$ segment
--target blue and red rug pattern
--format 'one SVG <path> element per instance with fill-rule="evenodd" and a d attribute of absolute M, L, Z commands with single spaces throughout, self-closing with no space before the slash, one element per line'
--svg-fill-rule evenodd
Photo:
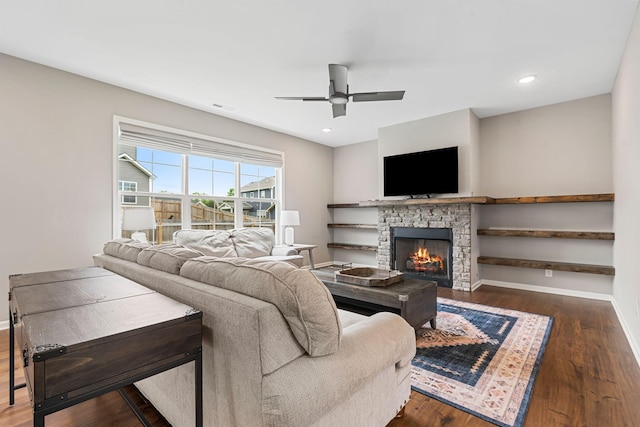
<path fill-rule="evenodd" d="M 553 319 L 547 316 L 446 299 L 438 298 L 437 330 L 432 330 L 427 323 L 416 332 L 417 353 L 412 363 L 412 389 L 472 414 L 500 426 L 517 427 L 523 425 L 535 379 L 550 332 Z"/>

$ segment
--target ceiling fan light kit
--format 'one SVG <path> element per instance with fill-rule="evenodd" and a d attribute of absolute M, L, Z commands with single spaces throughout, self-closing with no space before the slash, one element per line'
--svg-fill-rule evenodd
<path fill-rule="evenodd" d="M 276 99 L 283 100 L 318 101 L 328 101 L 332 106 L 332 110 L 334 118 L 346 115 L 346 105 L 351 97 L 354 102 L 366 102 L 379 101 L 402 100 L 405 92 L 405 91 L 369 92 L 367 93 L 349 93 L 349 87 L 347 82 L 348 70 L 346 66 L 338 64 L 329 64 L 329 76 L 330 80 L 329 87 L 329 98 L 319 97 L 276 97 Z"/>

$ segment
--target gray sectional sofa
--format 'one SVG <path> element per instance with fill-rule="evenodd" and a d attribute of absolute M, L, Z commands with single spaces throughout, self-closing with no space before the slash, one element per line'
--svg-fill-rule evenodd
<path fill-rule="evenodd" d="M 176 244 L 149 247 L 121 239 L 105 244 L 105 253 L 94 256 L 95 264 L 203 311 L 203 388 L 205 426 L 220 426 L 384 426 L 401 410 L 409 398 L 411 361 L 415 353 L 415 331 L 399 316 L 389 313 L 379 313 L 369 317 L 337 309 L 329 291 L 311 272 L 284 262 L 233 257 L 202 256 L 197 250 Z M 149 378 L 136 385 L 174 427 L 194 425 L 193 368 L 188 365 Z"/>

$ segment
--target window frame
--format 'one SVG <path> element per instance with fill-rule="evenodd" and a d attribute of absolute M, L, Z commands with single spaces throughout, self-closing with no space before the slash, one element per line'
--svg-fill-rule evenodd
<path fill-rule="evenodd" d="M 175 134 L 207 141 L 222 143 L 229 145 L 277 155 L 281 157 L 282 166 L 275 168 L 276 195 L 280 197 L 266 199 L 243 197 L 240 192 L 241 164 L 253 165 L 250 160 L 243 163 L 235 161 L 235 175 L 234 196 L 201 196 L 189 194 L 188 181 L 189 166 L 188 161 L 189 154 L 182 154 L 182 193 L 178 194 L 135 191 L 133 195 L 137 197 L 143 196 L 153 198 L 163 198 L 180 199 L 182 203 L 181 220 L 180 224 L 182 229 L 191 229 L 191 200 L 195 198 L 218 201 L 233 201 L 234 209 L 234 228 L 244 227 L 243 206 L 244 202 L 275 203 L 276 207 L 276 219 L 274 225 L 274 232 L 276 239 L 276 243 L 281 243 L 279 214 L 285 204 L 283 188 L 284 184 L 285 153 L 280 151 L 199 134 L 118 116 L 113 116 L 113 175 L 114 179 L 113 192 L 112 234 L 114 238 L 120 237 L 122 233 L 120 219 L 121 205 L 129 205 L 122 202 L 121 197 L 122 193 L 119 189 L 119 167 L 120 124 L 122 123 Z M 207 156 L 200 153 L 192 153 L 195 155 L 213 158 L 220 158 L 222 157 Z M 135 145 L 124 142 L 125 145 L 135 146 Z M 173 152 L 168 148 L 166 151 Z"/>

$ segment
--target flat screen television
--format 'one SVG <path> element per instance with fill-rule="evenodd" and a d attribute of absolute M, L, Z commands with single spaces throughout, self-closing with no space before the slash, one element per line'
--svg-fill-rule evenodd
<path fill-rule="evenodd" d="M 458 146 L 440 149 L 384 157 L 383 161 L 384 171 L 384 196 L 411 196 L 454 193 L 458 193 Z"/>

